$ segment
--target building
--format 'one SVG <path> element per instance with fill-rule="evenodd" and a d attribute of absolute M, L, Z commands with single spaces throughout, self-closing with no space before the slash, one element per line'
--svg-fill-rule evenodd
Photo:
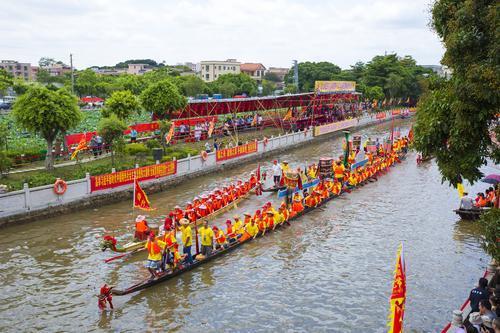
<path fill-rule="evenodd" d="M 30 63 L 22 63 L 12 60 L 1 60 L 0 63 L 0 68 L 4 69 L 5 70 L 9 73 L 16 78 L 20 78 L 25 80 L 26 81 L 34 80 L 32 72 L 32 67 Z"/>
<path fill-rule="evenodd" d="M 217 79 L 218 76 L 225 74 L 240 74 L 240 63 L 235 60 L 237 59 L 228 59 L 225 61 L 200 61 L 201 69 L 201 78 L 206 82 L 211 82 Z"/>
<path fill-rule="evenodd" d="M 429 69 L 430 69 L 434 72 L 439 76 L 447 79 L 451 77 L 452 70 L 446 66 L 436 65 L 423 65 L 420 67 L 423 67 Z"/>
<path fill-rule="evenodd" d="M 283 83 L 286 75 L 290 70 L 289 68 L 282 68 L 274 67 L 270 67 L 267 71 L 267 73 L 271 73 L 276 75 L 280 80 Z"/>
<path fill-rule="evenodd" d="M 241 72 L 247 74 L 259 84 L 261 84 L 263 78 L 266 70 L 266 68 L 263 64 L 259 63 L 244 63 L 240 65 L 240 68 Z"/>
<path fill-rule="evenodd" d="M 62 76 L 66 73 L 71 73 L 71 67 L 63 64 L 53 64 L 53 65 L 46 67 L 42 68 L 49 72 L 49 75 L 55 77 Z"/>
<path fill-rule="evenodd" d="M 147 72 L 153 70 L 150 65 L 146 64 L 128 64 L 127 74 L 138 75 L 142 75 Z"/>

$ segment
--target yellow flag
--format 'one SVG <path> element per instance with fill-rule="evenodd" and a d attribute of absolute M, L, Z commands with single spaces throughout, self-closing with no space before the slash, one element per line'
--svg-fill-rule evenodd
<path fill-rule="evenodd" d="M 460 198 L 462 198 L 464 194 L 464 188 L 462 183 L 458 183 L 457 186 L 457 190 Z"/>

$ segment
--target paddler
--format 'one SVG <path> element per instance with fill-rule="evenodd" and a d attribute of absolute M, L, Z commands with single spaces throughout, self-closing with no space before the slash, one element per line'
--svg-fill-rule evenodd
<path fill-rule="evenodd" d="M 161 269 L 161 264 L 163 248 L 165 248 L 165 243 L 161 241 L 156 238 L 154 232 L 151 232 L 149 235 L 148 240 L 145 245 L 145 247 L 148 251 L 148 259 L 146 265 L 151 275 L 151 279 L 155 278 L 157 274 L 156 273 L 157 270 Z"/>
<path fill-rule="evenodd" d="M 192 254 L 191 256 L 192 236 L 192 229 L 191 229 L 189 220 L 182 218 L 180 221 L 180 226 L 182 237 L 183 248 L 183 252 L 186 256 L 185 260 L 187 264 L 191 264 L 193 263 Z"/>
<path fill-rule="evenodd" d="M 184 219 L 184 213 L 181 208 L 180 206 L 176 205 L 174 208 L 174 216 L 177 222 L 179 222 L 183 217 Z"/>
<path fill-rule="evenodd" d="M 245 231 L 253 238 L 255 238 L 257 235 L 259 231 L 259 229 L 256 223 L 252 220 L 250 220 L 250 221 L 245 227 Z"/>
<path fill-rule="evenodd" d="M 299 195 L 294 195 L 291 212 L 290 215 L 292 217 L 296 215 L 297 215 L 297 213 L 301 212 L 305 209 L 304 208 L 302 201 L 302 197 Z"/>
<path fill-rule="evenodd" d="M 318 203 L 317 199 L 316 198 L 316 191 L 312 191 L 312 193 L 308 196 L 305 199 L 305 203 L 306 207 L 315 207 Z"/>
<path fill-rule="evenodd" d="M 234 223 L 233 228 L 235 235 L 236 233 L 237 238 L 241 237 L 241 236 L 244 232 L 243 223 L 240 219 L 239 215 L 234 215 L 233 217 L 234 219 Z"/>
<path fill-rule="evenodd" d="M 256 186 L 258 179 L 257 181 L 257 177 L 256 177 L 254 172 L 252 172 L 249 180 L 250 186 L 250 188 L 252 188 Z"/>
<path fill-rule="evenodd" d="M 269 230 L 274 230 L 274 225 L 275 227 L 274 220 L 274 215 L 273 211 L 269 210 L 266 213 L 265 222 L 266 228 Z"/>
<path fill-rule="evenodd" d="M 222 248 L 226 247 L 227 243 L 227 240 L 225 235 L 223 231 L 216 226 L 213 226 L 212 229 L 214 233 L 216 241 L 216 249 Z"/>
<path fill-rule="evenodd" d="M 290 216 L 290 213 L 286 206 L 286 203 L 285 205 L 281 205 L 279 209 L 279 213 L 283 218 L 283 220 L 279 223 L 282 223 L 287 222 Z"/>
<path fill-rule="evenodd" d="M 337 161 L 334 167 L 334 177 L 340 182 L 342 182 L 344 177 L 345 168 L 341 161 Z"/>
<path fill-rule="evenodd" d="M 209 227 L 208 226 L 208 221 L 204 219 L 202 227 L 200 227 L 198 231 L 201 238 L 201 254 L 207 257 L 211 255 L 213 248 L 214 231 Z"/>
<path fill-rule="evenodd" d="M 228 238 L 230 242 L 234 242 L 236 239 L 236 235 L 234 231 L 233 225 L 232 224 L 230 219 L 226 220 L 226 232 L 227 238 Z"/>
<path fill-rule="evenodd" d="M 282 172 L 285 173 L 289 172 L 290 171 L 290 167 L 288 163 L 288 161 L 284 160 L 281 165 Z"/>
<path fill-rule="evenodd" d="M 143 215 L 138 215 L 135 221 L 135 229 L 134 238 L 138 241 L 143 241 L 148 239 L 148 236 L 150 232 L 150 229 L 146 220 L 146 217 Z"/>
<path fill-rule="evenodd" d="M 243 222 L 245 226 L 252 221 L 252 215 L 248 212 L 246 212 L 242 215 L 244 215 L 244 220 Z"/>

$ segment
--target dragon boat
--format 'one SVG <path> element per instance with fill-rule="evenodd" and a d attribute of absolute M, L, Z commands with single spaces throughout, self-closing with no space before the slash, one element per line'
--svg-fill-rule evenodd
<path fill-rule="evenodd" d="M 120 289 L 115 287 L 110 287 L 106 289 L 109 294 L 120 296 L 130 294 L 153 286 L 171 279 L 184 273 L 192 270 L 206 263 L 235 250 L 245 244 L 252 241 L 257 238 L 243 238 L 236 241 L 226 246 L 214 251 L 210 256 L 205 257 L 200 260 L 195 258 L 193 263 L 189 265 L 184 265 L 174 270 L 169 269 L 157 275 L 156 277 L 143 280 L 124 289 Z M 385 171 L 380 171 L 357 186 L 350 187 L 349 189 L 343 190 L 337 195 L 333 195 L 333 194 L 326 198 L 317 205 L 313 207 L 306 207 L 304 210 L 289 218 L 289 220 L 281 224 L 277 225 L 275 229 L 265 231 L 265 236 L 275 231 L 278 231 L 291 222 L 324 205 L 331 200 L 362 186 L 369 182 L 370 178 L 375 178 L 386 173 Z M 398 155 L 399 158 L 392 166 L 396 165 L 396 163 L 400 163 L 406 156 L 406 152 Z M 102 294 L 98 297 L 103 298 L 110 296 Z M 261 236 L 260 231 L 258 236 Z M 197 254 L 193 257 L 196 258 Z"/>

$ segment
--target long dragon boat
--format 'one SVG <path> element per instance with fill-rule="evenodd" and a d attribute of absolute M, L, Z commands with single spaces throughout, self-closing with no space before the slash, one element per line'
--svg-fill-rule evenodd
<path fill-rule="evenodd" d="M 194 260 L 193 264 L 187 265 L 175 270 L 167 270 L 154 278 L 149 278 L 124 289 L 120 289 L 113 287 L 109 290 L 112 295 L 120 296 L 132 293 L 145 289 L 173 278 L 198 267 L 205 263 L 213 260 L 235 250 L 244 244 L 252 241 L 255 238 L 249 238 L 242 241 L 237 241 L 231 244 L 227 247 L 216 250 L 210 255 L 201 260 L 193 259 Z M 303 211 L 299 212 L 287 221 L 277 226 L 272 230 L 267 230 L 264 234 L 279 230 L 288 222 L 295 220 L 334 199 L 351 191 L 341 191 L 339 195 L 331 195 L 327 198 L 326 198 L 317 205 L 313 207 L 306 207 Z M 399 157 L 399 163 L 406 155 L 406 153 L 402 153 Z M 353 189 L 363 186 L 367 182 L 364 182 L 352 188 Z M 107 295 L 102 295 L 99 297 L 104 297 Z M 379 175 L 383 174 L 381 171 Z M 377 173 L 373 176 L 376 177 Z"/>
<path fill-rule="evenodd" d="M 462 218 L 460 219 L 467 220 L 476 220 L 480 218 L 480 216 L 484 211 L 484 209 L 474 209 L 470 210 L 462 209 L 457 209 L 453 211 Z"/>
<path fill-rule="evenodd" d="M 143 249 L 147 241 L 131 241 L 126 243 L 122 245 L 118 244 L 115 238 L 109 235 L 104 236 L 103 240 L 100 245 L 102 251 L 109 249 L 114 252 L 120 253 L 135 252 Z M 254 185 L 247 193 L 217 210 L 204 217 L 198 219 L 194 222 L 198 225 L 201 225 L 203 220 L 212 220 L 223 213 L 237 207 L 237 204 L 250 196 L 256 187 Z"/>

